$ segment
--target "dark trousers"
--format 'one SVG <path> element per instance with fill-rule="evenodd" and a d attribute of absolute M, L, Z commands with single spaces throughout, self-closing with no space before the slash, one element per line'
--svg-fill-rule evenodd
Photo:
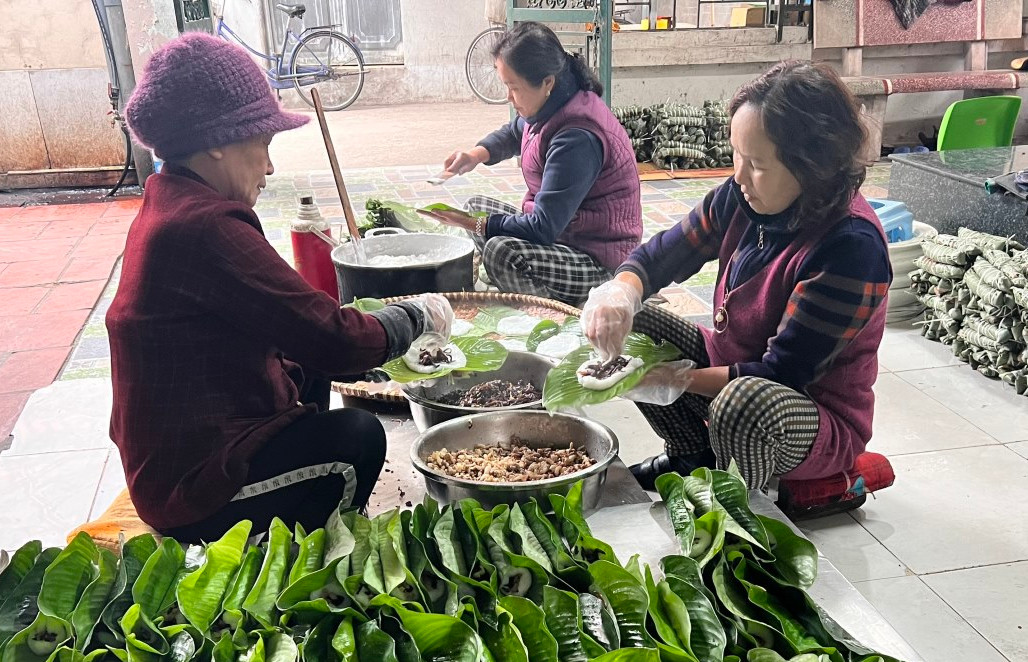
<path fill-rule="evenodd" d="M 368 412 L 351 409 L 328 410 L 329 380 L 310 380 L 301 394 L 301 402 L 318 404 L 318 413 L 306 416 L 290 425 L 266 443 L 252 458 L 246 482 L 234 499 L 210 517 L 195 523 L 160 532 L 182 542 L 214 541 L 242 519 L 251 520 L 253 535 L 267 530 L 273 518 L 278 517 L 291 527 L 298 522 L 308 531 L 324 526 L 330 514 L 343 500 L 356 509 L 365 507 L 384 464 L 386 445 L 385 432 L 380 422 Z"/>

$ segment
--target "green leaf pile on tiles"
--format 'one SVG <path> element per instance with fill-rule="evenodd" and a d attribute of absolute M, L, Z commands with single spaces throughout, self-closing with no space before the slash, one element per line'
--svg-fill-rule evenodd
<path fill-rule="evenodd" d="M 784 662 L 886 662 L 891 659 L 868 651 L 821 612 L 804 591 L 815 581 L 817 550 L 780 522 L 752 513 L 744 484 L 735 472 L 700 470 L 691 476 L 665 475 L 658 484 L 683 553 L 663 558 L 658 569 L 616 556 L 612 547 L 594 537 L 582 513 L 580 483 L 565 497 L 485 510 L 473 499 L 442 507 L 430 500 L 410 510 L 391 511 L 369 519 L 349 510 L 335 513 L 325 527 L 309 533 L 274 520 L 262 543 L 251 544 L 251 523 L 242 521 L 214 543 L 185 548 L 173 540 L 141 536 L 122 543 L 120 559 L 81 534 L 64 549 L 44 549 L 38 541 L 26 544 L 10 557 L 0 576 L 0 662 L 158 662 L 380 662 Z"/>

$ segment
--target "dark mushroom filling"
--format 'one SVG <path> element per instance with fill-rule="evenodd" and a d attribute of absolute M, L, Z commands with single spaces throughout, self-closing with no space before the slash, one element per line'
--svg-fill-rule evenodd
<path fill-rule="evenodd" d="M 437 348 L 433 349 L 422 349 L 419 354 L 418 363 L 423 366 L 433 366 L 445 363 L 449 363 L 453 361 L 452 354 L 450 350 L 443 348 Z"/>
<path fill-rule="evenodd" d="M 626 368 L 629 363 L 629 358 L 622 356 L 618 356 L 606 362 L 597 361 L 581 368 L 578 375 L 585 376 L 591 376 L 601 380 L 609 377 Z"/>
<path fill-rule="evenodd" d="M 539 389 L 530 383 L 523 380 L 515 382 L 504 380 L 492 380 L 474 386 L 466 390 L 456 390 L 445 394 L 438 399 L 439 403 L 451 406 L 483 408 L 492 408 L 513 406 L 535 402 L 541 399 L 542 395 Z"/>

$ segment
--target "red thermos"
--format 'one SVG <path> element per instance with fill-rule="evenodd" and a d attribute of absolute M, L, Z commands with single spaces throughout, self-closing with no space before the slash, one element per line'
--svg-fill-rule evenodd
<path fill-rule="evenodd" d="M 332 247 L 312 230 L 317 229 L 327 236 L 331 236 L 331 230 L 328 222 L 324 220 L 312 196 L 302 196 L 300 200 L 300 204 L 296 219 L 291 224 L 291 240 L 293 251 L 295 269 L 313 287 L 325 292 L 338 301 L 339 293 L 335 269 L 330 256 Z"/>

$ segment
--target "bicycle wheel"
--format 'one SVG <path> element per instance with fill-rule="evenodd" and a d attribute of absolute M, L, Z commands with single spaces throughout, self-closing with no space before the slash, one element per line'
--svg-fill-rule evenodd
<path fill-rule="evenodd" d="M 475 95 L 483 101 L 490 104 L 502 104 L 507 102 L 507 89 L 496 73 L 492 53 L 493 47 L 506 31 L 504 27 L 494 27 L 483 31 L 476 36 L 468 50 L 465 65 L 467 81 Z"/>
<path fill-rule="evenodd" d="M 294 78 L 294 87 L 304 102 L 313 107 L 313 99 L 309 89 L 317 88 L 324 109 L 328 111 L 341 110 L 351 105 L 358 97 L 363 87 L 365 75 L 363 56 L 358 48 L 348 39 L 337 32 L 317 31 L 304 36 L 294 49 L 291 56 L 290 71 Z"/>

